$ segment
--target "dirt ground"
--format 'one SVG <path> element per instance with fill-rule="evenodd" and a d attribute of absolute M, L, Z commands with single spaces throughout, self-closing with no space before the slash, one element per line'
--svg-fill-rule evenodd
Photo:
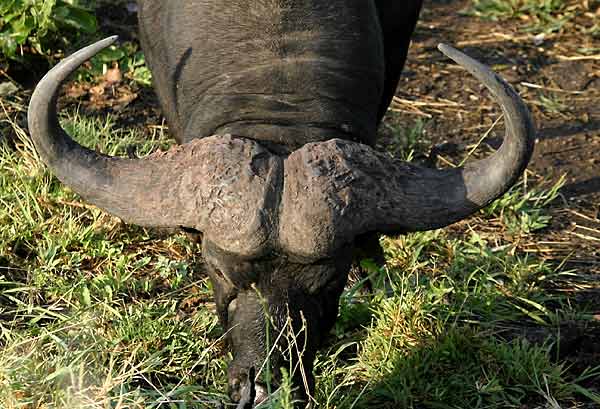
<path fill-rule="evenodd" d="M 410 123 L 420 116 L 426 121 L 426 136 L 444 158 L 458 162 L 493 124 L 501 112 L 477 81 L 438 52 L 436 46 L 440 41 L 452 44 L 491 66 L 518 90 L 532 111 L 538 130 L 538 137 L 534 156 L 529 166 L 530 178 L 552 184 L 565 174 L 566 180 L 560 201 L 553 204 L 551 227 L 536 235 L 536 243 L 524 243 L 522 250 L 556 261 L 568 258 L 568 265 L 591 274 L 600 274 L 600 62 L 597 52 L 589 58 L 581 55 L 580 50 L 585 48 L 599 50 L 600 39 L 580 33 L 581 27 L 588 26 L 598 15 L 577 21 L 571 28 L 547 35 L 542 39 L 524 31 L 519 21 L 495 22 L 463 15 L 469 1 L 429 0 L 426 4 L 411 50 L 408 62 L 392 110 L 399 111 L 397 120 Z M 491 131 L 483 144 L 495 148 L 499 146 L 504 130 L 499 126 Z M 591 288 L 588 296 L 600 302 L 600 293 Z"/>
<path fill-rule="evenodd" d="M 460 48 L 472 56 L 490 65 L 516 88 L 531 108 L 538 130 L 538 138 L 528 177 L 537 183 L 552 184 L 565 174 L 565 181 L 560 200 L 552 204 L 552 225 L 534 235 L 534 240 L 525 240 L 518 245 L 519 251 L 532 253 L 557 265 L 563 261 L 566 268 L 576 271 L 577 279 L 558 290 L 571 296 L 573 302 L 589 305 L 600 323 L 600 62 L 598 55 L 600 39 L 582 33 L 574 27 L 536 40 L 532 34 L 524 33 L 519 21 L 497 22 L 467 16 L 459 12 L 466 9 L 469 1 L 429 0 L 422 15 L 392 111 L 396 111 L 392 122 L 414 123 L 418 119 L 425 120 L 425 136 L 441 157 L 436 161 L 440 167 L 446 160 L 457 164 L 478 140 L 491 128 L 501 112 L 475 79 L 444 57 L 436 48 L 438 42 L 445 42 Z M 589 366 L 600 365 L 600 325 L 591 324 L 583 328 L 578 324 L 561 323 L 561 350 L 558 359 L 568 362 L 575 372 Z M 498 148 L 504 129 L 499 125 L 491 131 L 478 152 L 489 152 L 485 145 Z M 514 335 L 542 342 L 548 334 L 538 329 L 519 328 Z M 595 58 L 582 57 L 579 49 L 595 49 Z M 591 20 L 577 22 L 576 27 L 590 25 Z"/>

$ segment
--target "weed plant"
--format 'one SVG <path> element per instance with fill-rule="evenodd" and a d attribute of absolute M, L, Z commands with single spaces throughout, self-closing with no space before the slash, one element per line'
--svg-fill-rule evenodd
<path fill-rule="evenodd" d="M 88 7 L 92 4 L 78 0 L 73 1 L 51 0 L 3 0 L 0 4 L 0 54 L 7 58 L 23 60 L 27 54 L 35 53 L 53 59 L 53 53 L 67 45 L 66 38 L 73 37 L 80 33 L 94 34 L 98 28 L 95 16 Z"/>
<path fill-rule="evenodd" d="M 563 0 L 473 0 L 471 5 L 466 10 L 466 14 L 492 20 L 504 20 L 514 18 L 518 18 L 524 21 L 523 30 L 537 34 L 546 34 L 558 31 L 562 29 L 566 23 L 570 21 L 574 15 L 571 11 L 567 10 L 567 1 Z"/>

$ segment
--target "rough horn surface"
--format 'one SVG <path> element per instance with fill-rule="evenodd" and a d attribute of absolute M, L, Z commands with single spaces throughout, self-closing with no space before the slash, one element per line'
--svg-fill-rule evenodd
<path fill-rule="evenodd" d="M 292 253 L 309 258 L 323 257 L 358 235 L 372 231 L 398 233 L 439 228 L 463 219 L 491 202 L 510 188 L 524 170 L 532 154 L 535 135 L 535 129 L 528 110 L 518 94 L 505 82 L 487 67 L 449 46 L 441 45 L 440 49 L 479 79 L 491 92 L 502 107 L 505 119 L 506 134 L 501 148 L 488 158 L 468 164 L 464 167 L 440 170 L 424 168 L 396 160 L 365 145 L 339 139 L 309 144 L 291 154 L 285 164 L 285 183 L 282 201 L 280 240 L 283 248 Z"/>
<path fill-rule="evenodd" d="M 56 103 L 59 87 L 77 67 L 103 49 L 114 43 L 117 37 L 109 37 L 85 48 L 64 59 L 40 81 L 30 101 L 28 119 L 30 132 L 40 156 L 58 178 L 89 202 L 130 223 L 145 226 L 174 227 L 184 226 L 209 233 L 215 243 L 236 254 L 253 255 L 263 252 L 272 230 L 271 225 L 277 219 L 271 214 L 279 201 L 274 191 L 280 184 L 281 172 L 280 160 L 255 142 L 226 135 L 210 137 L 173 148 L 167 152 L 158 152 L 142 159 L 130 159 L 109 157 L 83 147 L 71 139 L 60 126 L 56 109 Z"/>

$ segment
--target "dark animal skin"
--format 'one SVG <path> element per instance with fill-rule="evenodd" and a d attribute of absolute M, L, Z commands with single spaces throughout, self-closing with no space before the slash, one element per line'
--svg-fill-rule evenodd
<path fill-rule="evenodd" d="M 149 0 L 139 2 L 141 39 L 170 130 L 181 145 L 142 159 L 111 158 L 79 146 L 62 130 L 57 119 L 56 100 L 60 84 L 81 64 L 116 40 L 113 36 L 76 52 L 52 69 L 36 88 L 29 107 L 29 129 L 41 157 L 58 178 L 90 202 L 125 220 L 143 226 L 174 227 L 203 233 L 202 250 L 214 288 L 218 314 L 235 356 L 229 367 L 230 396 L 244 408 L 267 398 L 262 373 L 267 351 L 267 313 L 271 318 L 272 341 L 290 316 L 296 332 L 306 323 L 306 331 L 298 335 L 298 344 L 304 346 L 304 353 L 291 359 L 304 365 L 292 379 L 309 400 L 315 384 L 312 373 L 314 356 L 336 320 L 339 298 L 346 281 L 354 250 L 362 238 L 381 233 L 399 233 L 440 228 L 469 216 L 501 195 L 516 181 L 531 157 L 535 132 L 528 110 L 513 89 L 483 65 L 446 45 L 439 49 L 473 74 L 489 89 L 503 108 L 507 132 L 501 148 L 488 158 L 454 169 L 436 170 L 401 162 L 373 149 L 377 127 L 395 91 L 422 1 L 370 0 L 230 0 L 189 0 L 184 2 Z M 283 336 L 269 358 L 277 382 L 279 367 L 288 365 L 281 352 L 288 346 Z"/>

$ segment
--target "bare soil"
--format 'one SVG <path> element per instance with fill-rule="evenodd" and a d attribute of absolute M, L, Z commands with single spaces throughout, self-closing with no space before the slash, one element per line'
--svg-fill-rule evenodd
<path fill-rule="evenodd" d="M 501 111 L 476 80 L 442 55 L 436 48 L 441 41 L 452 44 L 491 66 L 517 89 L 532 111 L 538 130 L 536 149 L 527 176 L 548 185 L 554 183 L 564 174 L 566 178 L 561 200 L 553 204 L 553 225 L 536 236 L 536 243 L 524 243 L 523 251 L 531 251 L 543 257 L 559 260 L 569 256 L 569 262 L 593 274 L 600 274 L 600 60 L 597 52 L 591 57 L 582 56 L 579 49 L 600 49 L 600 39 L 580 33 L 583 27 L 592 25 L 595 17 L 600 18 L 600 11 L 594 9 L 594 18 L 575 23 L 569 29 L 546 35 L 544 40 L 535 41 L 533 34 L 524 32 L 519 20 L 494 22 L 464 15 L 469 1 L 429 0 L 426 4 L 411 50 L 405 72 L 392 107 L 396 114 L 391 121 L 410 124 L 420 119 L 426 121 L 425 137 L 439 154 L 438 165 L 448 162 L 457 163 L 491 127 Z M 483 154 L 499 146 L 504 130 L 500 124 L 491 131 L 479 149 Z M 544 99 L 558 102 L 556 107 L 543 103 Z"/>
<path fill-rule="evenodd" d="M 519 243 L 517 251 L 534 254 L 556 265 L 564 262 L 566 267 L 576 272 L 576 277 L 563 285 L 558 285 L 556 291 L 568 295 L 572 302 L 585 305 L 596 319 L 584 325 L 580 322 L 562 322 L 559 330 L 539 328 L 514 328 L 506 337 L 525 337 L 535 342 L 545 342 L 550 338 L 557 341 L 556 359 L 567 364 L 575 374 L 589 366 L 600 365 L 600 242 L 600 61 L 598 54 L 600 39 L 582 33 L 583 27 L 591 27 L 595 19 L 600 21 L 600 7 L 581 17 L 561 31 L 545 35 L 542 39 L 524 31 L 525 22 L 518 20 L 496 22 L 463 15 L 469 3 L 465 0 L 429 0 L 422 15 L 392 110 L 396 114 L 387 120 L 397 124 L 414 124 L 417 120 L 425 121 L 425 138 L 438 155 L 437 164 L 459 163 L 466 154 L 492 126 L 501 113 L 498 107 L 475 79 L 443 56 L 436 48 L 438 43 L 444 42 L 460 48 L 470 55 L 491 66 L 517 89 L 530 107 L 538 129 L 537 144 L 527 177 L 548 186 L 554 184 L 564 174 L 566 178 L 560 199 L 551 205 L 552 225 Z M 500 124 L 492 130 L 477 151 L 480 156 L 499 146 L 504 130 Z M 581 49 L 596 49 L 593 57 L 582 56 Z M 558 104 L 543 103 L 549 99 Z M 573 1 L 574 7 L 584 3 Z"/>

